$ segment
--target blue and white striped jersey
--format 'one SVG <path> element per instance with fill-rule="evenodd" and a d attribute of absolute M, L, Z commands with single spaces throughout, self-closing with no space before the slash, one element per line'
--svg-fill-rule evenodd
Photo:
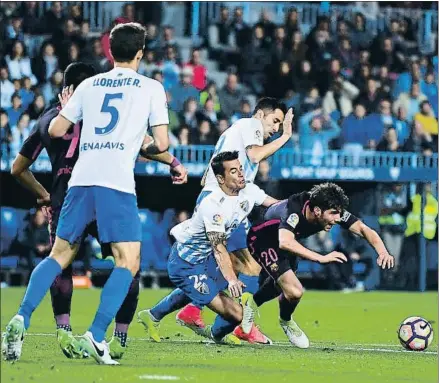
<path fill-rule="evenodd" d="M 248 183 L 245 188 L 241 190 L 238 196 L 228 196 L 217 186 L 208 196 L 204 198 L 194 213 L 191 219 L 179 224 L 172 229 L 171 233 L 177 240 L 177 248 L 179 256 L 186 261 L 192 264 L 197 264 L 202 262 L 212 254 L 213 250 L 206 233 L 211 232 L 225 233 L 227 240 L 233 231 L 245 220 L 252 210 L 255 205 L 261 205 L 267 197 L 264 191 L 254 184 Z"/>

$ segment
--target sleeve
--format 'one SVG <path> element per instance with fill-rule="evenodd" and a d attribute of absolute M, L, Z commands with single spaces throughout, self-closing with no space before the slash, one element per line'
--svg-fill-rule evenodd
<path fill-rule="evenodd" d="M 158 82 L 156 83 L 154 94 L 151 98 L 151 104 L 149 120 L 149 126 L 151 127 L 161 125 L 169 125 L 168 104 L 166 94 L 163 85 Z"/>
<path fill-rule="evenodd" d="M 84 99 L 83 94 L 85 91 L 88 80 L 82 82 L 74 92 L 72 96 L 67 103 L 60 112 L 60 116 L 61 115 L 74 124 L 83 119 L 83 103 Z"/>
<path fill-rule="evenodd" d="M 257 121 L 252 119 L 247 119 L 238 124 L 243 125 L 239 127 L 239 131 L 241 132 L 242 140 L 244 144 L 244 148 L 251 146 L 263 146 L 263 133 L 261 124 Z"/>
<path fill-rule="evenodd" d="M 353 224 L 359 220 L 356 216 L 349 212 L 345 210 L 341 218 L 340 225 L 341 227 L 345 229 L 349 229 Z"/>
<path fill-rule="evenodd" d="M 291 201 L 288 201 L 284 206 L 284 210 L 281 216 L 280 220 L 279 229 L 285 229 L 291 231 L 289 232 L 295 233 L 296 229 L 299 224 L 301 214 L 293 209 L 291 205 L 292 205 Z"/>
<path fill-rule="evenodd" d="M 259 206 L 263 204 L 263 203 L 267 197 L 267 194 L 260 188 L 256 185 L 252 183 L 248 183 L 245 188 L 249 188 L 249 192 L 255 204 L 255 205 Z"/>
<path fill-rule="evenodd" d="M 221 210 L 221 207 L 212 200 L 204 200 L 199 209 L 199 213 L 204 224 L 206 233 L 213 232 L 226 233 L 225 223 L 225 219 L 224 214 Z"/>
<path fill-rule="evenodd" d="M 43 148 L 43 144 L 41 138 L 40 125 L 40 121 L 38 121 L 31 132 L 28 137 L 24 142 L 19 152 L 21 155 L 27 158 L 32 161 L 36 159 L 41 152 Z"/>

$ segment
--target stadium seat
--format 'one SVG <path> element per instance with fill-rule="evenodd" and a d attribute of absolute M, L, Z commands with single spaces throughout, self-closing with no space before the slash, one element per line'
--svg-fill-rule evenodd
<path fill-rule="evenodd" d="M 18 268 L 19 264 L 19 257 L 17 256 L 6 256 L 0 258 L 0 268 L 3 270 L 9 270 Z"/>
<path fill-rule="evenodd" d="M 8 207 L 1 207 L 1 223 L 0 240 L 1 238 L 0 245 L 0 252 L 7 252 L 13 240 L 17 237 L 19 226 L 19 217 L 16 212 L 16 209 Z"/>
<path fill-rule="evenodd" d="M 300 273 L 310 273 L 312 268 L 312 262 L 310 261 L 301 260 L 300 262 L 299 260 L 297 272 Z"/>

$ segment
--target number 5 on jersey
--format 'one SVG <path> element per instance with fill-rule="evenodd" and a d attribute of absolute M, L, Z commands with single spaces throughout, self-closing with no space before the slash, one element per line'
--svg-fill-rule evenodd
<path fill-rule="evenodd" d="M 118 93 L 114 94 L 105 94 L 104 100 L 100 112 L 103 113 L 110 113 L 111 119 L 107 126 L 103 127 L 95 127 L 95 134 L 100 135 L 105 135 L 111 133 L 116 127 L 119 120 L 119 112 L 116 107 L 109 104 L 114 100 L 118 99 L 122 100 L 123 97 L 123 93 Z"/>

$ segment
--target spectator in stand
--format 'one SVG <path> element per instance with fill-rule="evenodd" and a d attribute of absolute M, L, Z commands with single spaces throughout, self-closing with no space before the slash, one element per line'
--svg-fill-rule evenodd
<path fill-rule="evenodd" d="M 386 98 L 391 98 L 391 93 L 393 86 L 393 82 L 390 78 L 389 75 L 389 71 L 387 66 L 384 65 L 379 68 L 379 72 L 377 78 L 376 76 L 376 81 L 377 85 L 382 93 Z"/>
<path fill-rule="evenodd" d="M 363 92 L 367 90 L 367 82 L 371 77 L 371 69 L 369 64 L 364 63 L 362 64 L 361 64 L 359 68 L 354 71 L 354 75 L 352 81 L 356 87 L 361 91 L 359 92 Z"/>
<path fill-rule="evenodd" d="M 414 152 L 421 153 L 425 150 L 433 150 L 434 146 L 433 140 L 430 134 L 424 131 L 423 127 L 418 121 L 414 121 L 411 133 L 409 137 L 405 143 L 403 147 L 403 151 L 410 152 Z"/>
<path fill-rule="evenodd" d="M 80 46 L 86 44 L 83 40 L 79 35 L 77 27 L 75 23 L 72 19 L 67 19 L 64 25 L 64 29 L 54 34 L 51 41 L 53 42 L 57 56 L 58 56 L 60 67 L 64 69 L 69 63 L 69 50 L 70 46 L 74 43 Z"/>
<path fill-rule="evenodd" d="M 291 64 L 293 71 L 302 64 L 306 59 L 308 51 L 308 46 L 304 43 L 302 33 L 299 31 L 294 32 L 291 40 L 291 44 L 287 44 L 290 48 L 286 55 L 286 60 Z"/>
<path fill-rule="evenodd" d="M 199 123 L 196 135 L 193 141 L 194 145 L 215 145 L 218 137 L 212 129 L 212 127 L 209 121 L 207 120 L 201 119 Z"/>
<path fill-rule="evenodd" d="M 195 48 L 191 53 L 191 60 L 187 63 L 186 63 L 185 67 L 190 68 L 193 72 L 193 78 L 192 85 L 200 91 L 206 87 L 207 81 L 207 69 L 201 62 L 201 54 L 200 50 Z"/>
<path fill-rule="evenodd" d="M 322 100 L 319 94 L 319 91 L 317 87 L 313 86 L 309 91 L 304 98 L 301 106 L 301 110 L 302 114 L 304 114 L 322 107 Z"/>
<path fill-rule="evenodd" d="M 78 44 L 73 42 L 68 46 L 67 53 L 67 54 L 65 58 L 65 61 L 61 61 L 60 66 L 61 70 L 65 70 L 67 66 L 71 63 L 79 61 L 80 57 L 80 49 Z"/>
<path fill-rule="evenodd" d="M 12 141 L 11 127 L 10 126 L 7 112 L 4 109 L 0 109 L 0 155 L 6 154 L 9 156 L 11 149 L 10 145 Z"/>
<path fill-rule="evenodd" d="M 214 104 L 214 109 L 217 113 L 221 111 L 221 107 L 219 97 L 217 90 L 216 84 L 214 81 L 210 81 L 207 85 L 205 89 L 200 93 L 200 105 L 204 105 L 207 99 L 209 98 L 213 100 Z"/>
<path fill-rule="evenodd" d="M 367 81 L 367 90 L 359 94 L 358 101 L 365 105 L 368 114 L 377 112 L 381 101 L 384 97 L 384 95 L 377 86 L 375 79 L 369 78 Z"/>
<path fill-rule="evenodd" d="M 391 38 L 383 38 L 380 49 L 372 51 L 372 55 L 371 60 L 372 64 L 376 66 L 387 66 L 391 72 L 400 73 L 403 69 L 403 58 L 400 53 L 396 53 L 394 47 L 394 43 Z"/>
<path fill-rule="evenodd" d="M 37 1 L 27 1 L 22 3 L 22 7 L 20 13 L 23 19 L 23 33 L 33 35 L 40 33 L 42 30 L 42 26 L 41 19 L 38 14 L 37 9 Z"/>
<path fill-rule="evenodd" d="M 297 9 L 293 7 L 294 8 L 290 8 L 285 16 L 285 29 L 288 37 L 287 38 L 291 41 L 292 35 L 296 32 L 301 32 L 300 24 L 299 22 Z"/>
<path fill-rule="evenodd" d="M 218 122 L 218 135 L 222 135 L 229 127 L 229 123 L 227 119 L 225 117 L 221 117 Z"/>
<path fill-rule="evenodd" d="M 71 18 L 75 23 L 79 28 L 84 20 L 82 13 L 82 9 L 80 5 L 78 4 L 74 4 L 70 6 L 69 13 L 69 18 Z"/>
<path fill-rule="evenodd" d="M 393 89 L 393 97 L 394 99 L 398 98 L 401 93 L 410 93 L 410 88 L 413 82 L 419 82 L 422 78 L 420 66 L 419 61 L 413 60 L 409 65 L 409 69 L 405 71 L 398 76 Z"/>
<path fill-rule="evenodd" d="M 401 106 L 398 110 L 397 116 L 393 119 L 393 124 L 397 132 L 398 137 L 398 141 L 401 146 L 404 144 L 408 137 L 409 137 L 410 133 L 409 125 L 406 119 L 406 114 L 407 116 L 406 110 L 402 107 Z"/>
<path fill-rule="evenodd" d="M 90 22 L 87 20 L 83 20 L 80 25 L 79 30 L 78 40 L 79 46 L 84 55 L 88 55 L 92 53 L 93 45 L 89 43 L 92 39 L 92 38 L 90 34 Z"/>
<path fill-rule="evenodd" d="M 28 77 L 31 79 L 32 85 L 37 85 L 37 80 L 32 71 L 30 59 L 27 55 L 25 48 L 24 43 L 18 40 L 16 40 L 13 45 L 11 54 L 5 57 L 11 79 L 18 79 L 20 80 L 24 77 Z"/>
<path fill-rule="evenodd" d="M 341 19 L 339 19 L 337 23 L 337 27 L 335 36 L 333 37 L 333 41 L 337 46 L 341 46 L 340 45 L 341 40 L 347 39 L 349 42 L 350 37 L 349 30 L 349 28 L 345 20 Z"/>
<path fill-rule="evenodd" d="M 159 70 L 154 70 L 152 74 L 152 79 L 153 79 L 163 84 L 164 80 L 164 78 L 162 72 Z M 168 104 L 170 104 L 169 101 Z"/>
<path fill-rule="evenodd" d="M 28 111 L 31 120 L 36 121 L 40 116 L 45 109 L 45 103 L 44 98 L 41 94 L 37 94 L 35 98 L 31 105 L 29 106 Z"/>
<path fill-rule="evenodd" d="M 62 6 L 62 2 L 52 2 L 50 10 L 48 10 L 44 16 L 44 20 L 42 24 L 45 33 L 49 34 L 53 34 L 63 29 L 65 18 L 63 12 Z"/>
<path fill-rule="evenodd" d="M 288 91 L 294 90 L 294 79 L 292 71 L 290 65 L 287 61 L 282 61 L 279 63 L 279 67 L 267 83 L 265 89 L 265 94 L 270 97 L 280 99 L 285 97 Z"/>
<path fill-rule="evenodd" d="M 11 98 L 12 107 L 6 109 L 6 111 L 8 115 L 9 122 L 11 127 L 17 125 L 20 115 L 24 112 L 24 108 L 22 106 L 22 102 L 21 98 L 18 93 L 14 93 Z"/>
<path fill-rule="evenodd" d="M 271 44 L 272 46 L 270 51 L 271 59 L 271 67 L 275 70 L 277 69 L 277 65 L 287 56 L 287 50 L 286 35 L 285 30 L 283 26 L 277 26 L 274 33 L 274 38 Z"/>
<path fill-rule="evenodd" d="M 193 74 L 190 68 L 184 68 L 181 72 L 180 76 L 181 80 L 178 84 L 171 88 L 170 91 L 172 94 L 173 98 L 171 106 L 176 112 L 183 110 L 183 106 L 185 101 L 190 98 L 197 100 L 199 99 L 199 93 L 197 89 L 192 86 L 192 80 Z"/>
<path fill-rule="evenodd" d="M 42 46 L 39 54 L 34 60 L 33 66 L 35 74 L 37 78 L 40 85 L 50 80 L 50 79 L 53 74 L 59 67 L 58 58 L 55 54 L 55 50 L 53 45 L 49 42 L 45 42 Z"/>
<path fill-rule="evenodd" d="M 372 36 L 370 32 L 366 29 L 365 17 L 361 13 L 357 13 L 354 17 L 354 24 L 351 33 L 352 41 L 354 45 L 354 49 L 358 51 L 368 49 Z"/>
<path fill-rule="evenodd" d="M 242 64 L 243 82 L 248 85 L 257 96 L 261 96 L 264 91 L 264 84 L 266 75 L 265 71 L 270 63 L 270 58 L 268 52 L 268 47 L 265 40 L 264 30 L 260 27 L 255 27 L 252 39 L 250 41 L 243 49 L 242 56 Z"/>
<path fill-rule="evenodd" d="M 326 114 L 332 116 L 333 112 L 338 112 L 338 117 L 340 116 L 345 117 L 352 113 L 353 109 L 353 102 L 357 97 L 360 91 L 355 86 L 348 81 L 344 79 L 341 75 L 338 75 L 332 85 L 330 89 L 326 94 L 323 100 L 323 109 Z M 335 118 L 336 120 L 339 118 Z"/>
<path fill-rule="evenodd" d="M 138 73 L 147 77 L 151 78 L 154 71 L 159 70 L 160 68 L 156 63 L 156 55 L 155 51 L 151 50 L 146 50 L 143 58 L 139 66 Z M 171 49 L 173 49 L 172 46 Z"/>
<path fill-rule="evenodd" d="M 180 48 L 173 36 L 174 32 L 174 28 L 173 27 L 168 25 L 163 27 L 163 33 L 161 42 L 160 46 L 162 51 L 162 54 L 165 55 L 168 48 L 170 46 L 174 48 L 174 50 L 176 58 L 176 61 L 180 66 L 181 62 L 181 53 Z"/>
<path fill-rule="evenodd" d="M 260 162 L 258 172 L 255 180 L 255 184 L 265 191 L 267 195 L 268 195 L 274 198 L 281 198 L 279 181 L 270 178 L 270 174 L 271 168 L 269 163 L 266 159 Z"/>
<path fill-rule="evenodd" d="M 438 122 L 436 118 L 432 109 L 431 105 L 428 100 L 426 100 L 421 102 L 419 107 L 420 111 L 414 116 L 414 120 L 418 122 L 422 125 L 424 131 L 428 133 L 433 136 L 433 139 L 437 140 L 438 132 Z"/>
<path fill-rule="evenodd" d="M 396 101 L 393 103 L 393 109 L 395 114 L 401 106 L 407 111 L 407 119 L 409 122 L 413 121 L 414 116 L 419 112 L 419 107 L 422 101 L 428 100 L 426 96 L 420 92 L 420 87 L 419 83 L 412 83 L 410 89 L 410 93 L 401 93 Z"/>
<path fill-rule="evenodd" d="M 369 127 L 368 120 L 366 116 L 366 110 L 363 104 L 357 103 L 352 114 L 343 119 L 341 127 L 342 129 L 340 137 L 341 145 L 354 144 L 359 144 L 363 146 L 363 148 L 367 146 L 368 140 L 369 139 L 368 132 Z"/>
<path fill-rule="evenodd" d="M 320 158 L 329 148 L 329 142 L 339 136 L 341 130 L 337 123 L 327 115 L 322 115 L 322 109 L 317 109 L 302 116 L 299 121 L 299 132 L 300 146 L 301 150 L 311 152 L 314 158 Z"/>
<path fill-rule="evenodd" d="M 29 272 L 33 271 L 35 259 L 38 257 L 42 258 L 48 255 L 51 249 L 49 233 L 47 229 L 47 222 L 44 213 L 39 208 L 31 218 L 29 223 L 18 236 L 18 246 L 20 257 L 25 260 Z"/>
<path fill-rule="evenodd" d="M 188 98 L 184 103 L 183 110 L 180 114 L 180 118 L 181 124 L 183 124 L 191 128 L 192 129 L 196 129 L 198 125 L 197 113 L 197 109 L 198 105 L 197 100 L 194 98 Z"/>
<path fill-rule="evenodd" d="M 272 15 L 270 11 L 266 9 L 262 8 L 260 17 L 259 21 L 256 23 L 255 27 L 256 26 L 262 27 L 265 33 L 265 37 L 268 43 L 269 43 L 274 40 L 275 35 L 274 37 L 276 27 L 275 23 L 272 20 Z"/>
<path fill-rule="evenodd" d="M 57 69 L 53 74 L 51 79 L 50 82 L 45 83 L 41 88 L 41 92 L 44 98 L 46 105 L 50 104 L 51 103 L 55 100 L 57 100 L 57 95 L 61 92 L 63 79 L 63 75 L 61 71 Z"/>
<path fill-rule="evenodd" d="M 146 34 L 145 45 L 145 49 L 148 51 L 154 51 L 156 54 L 159 53 L 160 45 L 160 43 L 158 35 L 158 29 L 156 25 L 152 23 L 149 23 L 146 27 L 147 32 Z"/>
<path fill-rule="evenodd" d="M 293 68 L 293 74 L 295 74 L 294 79 L 294 87 L 295 91 L 303 97 L 310 91 L 310 89 L 314 87 L 316 83 L 310 62 L 308 61 L 302 61 L 299 68 Z"/>
<path fill-rule="evenodd" d="M 182 125 L 178 133 L 178 137 L 179 145 L 182 146 L 187 146 L 192 144 L 191 139 L 190 141 L 191 132 L 190 128 L 186 125 Z"/>
<path fill-rule="evenodd" d="M 227 118 L 230 118 L 234 113 L 239 111 L 239 106 L 244 96 L 242 92 L 239 88 L 238 82 L 238 78 L 236 74 L 230 73 L 227 78 L 225 86 L 220 90 L 219 94 L 219 98 L 221 106 L 221 110 Z"/>
<path fill-rule="evenodd" d="M 439 117 L 438 112 L 438 85 L 435 79 L 434 73 L 432 72 L 428 72 L 425 77 L 425 82 L 424 80 L 421 84 L 421 92 L 427 96 L 428 100 L 433 108 L 434 114 L 437 118 Z"/>
<path fill-rule="evenodd" d="M 11 132 L 12 137 L 12 141 L 10 145 L 11 149 L 11 154 L 14 158 L 17 155 L 22 146 L 24 142 L 28 137 L 31 131 L 32 127 L 30 123 L 30 118 L 28 113 L 22 113 L 20 116 L 16 125 L 12 125 Z"/>
<path fill-rule="evenodd" d="M 0 94 L 1 96 L 0 107 L 4 109 L 10 108 L 12 105 L 12 95 L 13 95 L 15 91 L 13 83 L 9 80 L 9 73 L 7 67 L 3 67 L 1 68 L 0 69 L 0 85 L 1 89 Z"/>
<path fill-rule="evenodd" d="M 108 60 L 105 55 L 103 51 L 102 44 L 100 39 L 94 39 L 91 44 L 92 44 L 92 50 L 90 54 L 84 57 L 83 61 L 93 66 L 98 73 L 106 72 L 110 70 L 112 65 Z M 140 74 L 140 67 L 139 72 Z"/>
<path fill-rule="evenodd" d="M 377 151 L 392 152 L 396 152 L 401 151 L 401 148 L 399 144 L 398 139 L 397 133 L 394 127 L 389 127 L 385 132 L 384 136 L 378 144 L 376 148 Z"/>
<path fill-rule="evenodd" d="M 242 99 L 240 107 L 240 111 L 236 113 L 233 114 L 230 120 L 230 123 L 233 124 L 238 120 L 244 118 L 251 118 L 252 116 L 252 112 L 250 104 L 248 100 L 244 99 Z"/>
<path fill-rule="evenodd" d="M 168 46 L 165 51 L 165 55 L 163 60 L 160 66 L 161 72 L 163 73 L 164 81 L 163 85 L 167 91 L 178 85 L 178 81 L 180 73 L 180 68 L 177 62 L 177 57 L 175 49 L 173 46 Z"/>
<path fill-rule="evenodd" d="M 209 121 L 209 123 L 213 125 L 217 124 L 218 120 L 218 114 L 215 112 L 214 107 L 214 103 L 212 99 L 208 98 L 205 103 L 203 108 L 198 114 L 198 119 L 203 119 Z"/>
<path fill-rule="evenodd" d="M 7 26 L 6 30 L 7 38 L 11 40 L 15 40 L 24 41 L 23 26 L 23 21 L 22 17 L 18 14 L 14 14 L 12 17 L 10 25 Z"/>
<path fill-rule="evenodd" d="M 340 39 L 338 47 L 338 51 L 337 53 L 340 60 L 343 71 L 348 72 L 352 74 L 351 70 L 355 65 L 358 60 L 357 54 L 353 51 L 352 47 L 351 42 L 348 38 L 344 37 Z"/>
<path fill-rule="evenodd" d="M 243 17 L 243 7 L 236 7 L 234 11 L 233 19 L 231 25 L 233 31 L 234 31 L 236 42 L 237 47 L 242 49 L 246 46 L 251 39 L 252 29 L 244 22 Z"/>
<path fill-rule="evenodd" d="M 35 94 L 32 89 L 31 79 L 28 77 L 24 77 L 22 80 L 22 86 L 18 93 L 20 96 L 22 100 L 22 105 L 24 109 L 27 109 L 32 102 L 34 101 L 35 95 Z"/>
<path fill-rule="evenodd" d="M 326 68 L 328 68 L 329 61 L 332 59 L 335 53 L 335 49 L 330 39 L 329 32 L 324 30 L 319 30 L 315 32 L 314 46 L 316 47 L 312 48 L 308 43 L 309 48 L 308 52 L 312 67 L 317 69 L 319 78 L 326 79 L 327 73 Z M 313 39 L 310 40 L 313 41 Z"/>

